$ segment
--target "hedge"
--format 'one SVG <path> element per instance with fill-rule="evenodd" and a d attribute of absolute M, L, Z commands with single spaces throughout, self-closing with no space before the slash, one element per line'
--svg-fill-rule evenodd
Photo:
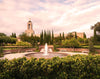
<path fill-rule="evenodd" d="M 76 55 L 72 56 L 68 56 L 63 58 L 55 57 L 51 59 L 46 59 L 42 58 L 38 59 L 35 58 L 27 59 L 24 57 L 25 58 L 21 58 L 10 60 L 4 59 L 6 60 L 0 60 L 0 79 L 100 79 L 100 56 L 98 55 L 93 55 L 95 56 L 90 55 L 86 56 L 87 55 Z"/>

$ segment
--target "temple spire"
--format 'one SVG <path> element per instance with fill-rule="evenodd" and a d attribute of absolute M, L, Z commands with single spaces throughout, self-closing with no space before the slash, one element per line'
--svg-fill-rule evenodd
<path fill-rule="evenodd" d="M 29 18 L 29 21 L 31 21 L 31 18 Z"/>

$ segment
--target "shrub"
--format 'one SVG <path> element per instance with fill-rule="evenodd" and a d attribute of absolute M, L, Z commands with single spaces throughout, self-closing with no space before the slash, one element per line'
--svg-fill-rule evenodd
<path fill-rule="evenodd" d="M 57 46 L 56 44 L 52 45 L 54 46 L 53 50 L 54 48 L 54 51 L 58 51 Z"/>
<path fill-rule="evenodd" d="M 0 79 L 100 79 L 100 56 L 96 55 L 88 55 L 90 56 L 82 55 L 75 55 L 73 56 L 68 56 L 63 58 L 55 57 L 51 59 L 46 59 L 42 58 L 38 59 L 34 58 L 28 59 L 24 58 L 20 58 L 11 60 L 0 60 Z"/>
<path fill-rule="evenodd" d="M 80 43 L 76 40 L 78 39 L 73 38 L 69 40 L 64 40 L 62 41 L 62 45 L 65 47 L 69 47 L 76 48 L 80 47 Z"/>
<path fill-rule="evenodd" d="M 92 40 L 90 38 L 89 43 L 89 52 L 93 54 L 95 51 L 95 50 Z"/>
<path fill-rule="evenodd" d="M 31 46 L 31 44 L 27 42 L 25 42 L 19 41 L 21 42 L 16 42 L 16 46 Z"/>

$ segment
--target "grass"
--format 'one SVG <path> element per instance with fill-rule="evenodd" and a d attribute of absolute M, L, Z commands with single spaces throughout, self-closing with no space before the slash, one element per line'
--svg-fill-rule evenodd
<path fill-rule="evenodd" d="M 16 49 L 20 49 L 18 48 L 5 48 L 2 50 L 9 50 Z"/>
<path fill-rule="evenodd" d="M 93 46 L 97 49 L 100 49 L 100 45 L 95 45 Z M 82 48 L 88 48 L 90 46 L 82 46 Z"/>

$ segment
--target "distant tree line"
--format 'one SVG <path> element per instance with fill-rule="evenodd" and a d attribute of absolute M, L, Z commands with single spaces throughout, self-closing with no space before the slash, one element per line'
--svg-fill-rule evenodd
<path fill-rule="evenodd" d="M 81 44 L 87 44 L 88 43 L 88 39 L 86 38 L 86 34 L 84 33 L 84 38 L 79 38 L 79 37 L 77 37 L 77 33 L 75 32 L 75 35 L 73 35 L 72 33 L 69 33 L 67 36 L 64 34 L 64 32 L 63 33 L 59 33 L 59 35 L 58 36 L 54 36 L 54 33 L 53 30 L 51 31 L 49 29 L 47 32 L 46 30 L 43 31 L 40 33 L 40 37 L 31 35 L 31 36 L 28 36 L 26 33 L 23 33 L 19 35 L 20 40 L 21 39 L 21 41 L 30 43 L 34 47 L 39 45 L 44 45 L 45 43 L 48 43 L 49 45 L 54 45 L 55 44 L 55 47 L 57 47 L 56 45 L 59 45 L 58 47 L 66 47 L 67 46 L 67 47 L 80 47 L 80 44 L 79 43 L 81 43 Z M 12 33 L 12 35 L 8 36 L 5 34 L 2 33 L 0 34 L 1 36 L 0 36 L 0 40 L 2 40 L 0 42 L 1 45 L 3 45 L 8 43 L 13 44 L 16 43 L 17 39 L 16 39 L 16 33 Z M 70 40 L 73 40 L 74 42 L 71 43 L 71 41 Z M 79 45 L 79 46 L 74 45 L 76 44 L 76 42 L 77 42 L 77 45 Z M 75 44 L 72 45 L 72 43 L 75 43 Z M 70 45 L 68 43 L 71 43 Z M 65 44 L 68 44 L 68 45 L 65 45 Z M 73 39 L 75 39 L 74 41 Z M 66 41 L 67 43 L 65 43 Z M 77 41 L 76 41 L 77 40 Z M 70 41 L 70 42 L 69 42 Z M 76 41 L 76 42 L 75 42 Z M 65 43 L 65 44 L 64 44 Z M 69 46 L 68 45 L 69 45 Z"/>
<path fill-rule="evenodd" d="M 17 40 L 16 37 L 10 36 L 5 35 L 7 34 L 1 33 L 0 34 L 0 44 L 1 46 L 6 44 L 9 43 L 13 44 L 16 43 Z"/>

